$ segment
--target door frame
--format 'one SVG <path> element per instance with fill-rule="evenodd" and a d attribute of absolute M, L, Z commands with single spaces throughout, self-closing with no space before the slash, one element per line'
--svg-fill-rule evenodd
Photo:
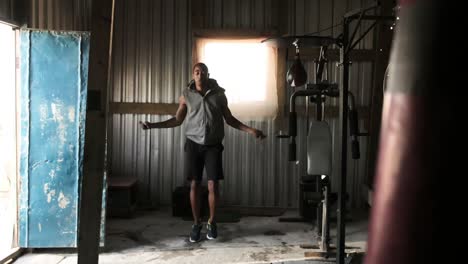
<path fill-rule="evenodd" d="M 12 260 L 14 260 L 23 254 L 24 250 L 18 246 L 18 223 L 19 219 L 18 214 L 19 184 L 19 169 L 18 165 L 19 159 L 18 145 L 19 143 L 18 138 L 19 132 L 18 122 L 19 118 L 18 109 L 19 95 L 18 91 L 19 85 L 19 70 L 18 65 L 15 65 L 15 82 L 14 86 L 15 92 L 15 108 L 16 112 L 15 121 L 15 143 L 16 147 L 15 149 L 16 155 L 15 159 L 16 163 L 15 168 L 15 175 L 14 179 L 15 181 L 12 185 L 16 187 L 15 192 L 16 201 L 14 202 L 14 206 L 16 209 L 14 216 L 14 220 L 13 241 L 11 251 L 5 256 L 1 256 L 0 264 L 7 263 Z M 15 61 L 17 60 L 19 49 L 18 41 L 19 33 L 18 29 L 21 28 L 19 24 L 11 20 L 3 18 L 0 18 L 0 23 L 11 27 L 15 31 L 15 35 L 14 39 L 15 43 L 14 47 L 15 49 Z"/>

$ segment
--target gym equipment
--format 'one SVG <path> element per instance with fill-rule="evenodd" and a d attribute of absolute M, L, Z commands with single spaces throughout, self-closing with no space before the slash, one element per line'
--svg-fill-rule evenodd
<path fill-rule="evenodd" d="M 287 73 L 287 80 L 288 84 L 292 87 L 299 87 L 304 85 L 307 81 L 307 73 L 301 61 L 300 60 L 300 55 L 299 50 L 300 49 L 296 48 L 296 53 L 294 62 L 290 68 Z"/>
<path fill-rule="evenodd" d="M 328 46 L 337 43 L 337 39 L 331 37 L 325 36 L 303 35 L 288 35 L 280 37 L 275 37 L 267 38 L 261 42 L 270 46 L 284 48 L 290 47 L 291 44 L 298 46 L 319 47 L 324 46 Z"/>
<path fill-rule="evenodd" d="M 308 184 L 315 181 L 316 213 L 317 233 L 320 238 L 319 245 L 322 252 L 328 252 L 330 240 L 329 223 L 330 189 L 331 185 L 329 180 L 332 174 L 332 138 L 330 129 L 328 124 L 324 119 L 324 113 L 325 101 L 327 97 L 339 97 L 339 89 L 337 84 L 330 83 L 322 78 L 324 70 L 326 66 L 326 46 L 322 46 L 318 61 L 316 63 L 316 84 L 307 84 L 306 89 L 295 91 L 290 97 L 289 128 L 290 143 L 289 144 L 289 161 L 296 161 L 296 146 L 297 126 L 296 101 L 296 97 L 309 97 L 310 101 L 316 105 L 316 114 L 315 119 L 309 126 L 307 137 L 307 177 L 301 177 L 301 185 Z"/>
<path fill-rule="evenodd" d="M 367 34 L 377 24 L 377 20 L 395 20 L 395 17 L 364 15 L 367 11 L 377 8 L 379 3 L 367 7 L 346 13 L 343 19 L 343 32 L 337 39 L 326 37 L 308 35 L 298 36 L 288 36 L 267 39 L 262 42 L 279 47 L 288 47 L 292 44 L 296 46 L 296 55 L 298 55 L 300 46 L 320 46 L 320 54 L 316 66 L 316 84 L 306 84 L 305 90 L 297 90 L 290 96 L 289 135 L 279 135 L 278 138 L 289 138 L 289 161 L 296 161 L 296 153 L 297 119 L 295 104 L 296 97 L 308 97 L 312 103 L 316 103 L 316 119 L 308 126 L 307 145 L 307 177 L 301 177 L 301 197 L 306 196 L 306 191 L 315 188 L 316 192 L 309 192 L 307 200 L 317 204 L 317 210 L 316 217 L 322 217 L 321 221 L 317 221 L 317 231 L 321 238 L 319 245 L 322 252 L 328 257 L 329 243 L 329 206 L 334 198 L 338 200 L 337 218 L 338 222 L 337 239 L 337 252 L 336 259 L 337 263 L 344 264 L 345 228 L 344 218 L 346 214 L 345 199 L 347 164 L 348 118 L 350 119 L 349 134 L 352 138 L 352 159 L 359 159 L 360 155 L 358 137 L 368 134 L 359 132 L 357 113 L 353 96 L 349 91 L 349 53 Z M 327 123 L 323 120 L 324 104 L 326 97 L 340 97 L 340 118 L 342 130 L 341 139 L 341 173 L 338 196 L 334 196 L 330 194 L 331 158 L 331 139 L 330 130 Z M 338 90 L 338 85 L 322 80 L 322 75 L 325 68 L 327 46 L 335 44 L 340 48 L 341 84 Z M 288 71 L 287 80 L 291 87 L 299 87 L 302 82 L 301 68 L 294 65 L 290 70 L 292 74 Z M 371 20 L 375 22 L 354 42 L 354 38 L 363 20 Z M 356 19 L 358 20 L 353 32 L 349 35 L 350 23 Z M 304 206 L 301 199 L 300 204 L 301 211 Z M 299 56 L 296 58 L 300 63 Z"/>
<path fill-rule="evenodd" d="M 329 37 L 319 37 L 315 42 L 311 36 L 305 38 L 311 43 L 320 44 L 320 52 L 318 60 L 316 61 L 315 84 L 307 84 L 304 90 L 298 90 L 293 93 L 290 98 L 289 127 L 289 135 L 278 136 L 281 138 L 289 138 L 289 161 L 296 161 L 296 147 L 297 125 L 296 102 L 296 97 L 309 97 L 311 102 L 316 104 L 316 115 L 315 119 L 308 128 L 307 143 L 307 175 L 300 178 L 300 197 L 299 206 L 301 216 L 304 221 L 316 220 L 317 226 L 317 235 L 321 237 L 319 245 L 322 252 L 328 252 L 330 239 L 329 232 L 329 204 L 331 195 L 330 190 L 330 178 L 332 171 L 332 137 L 328 123 L 324 119 L 324 110 L 326 97 L 339 97 L 339 85 L 330 83 L 322 78 L 327 61 L 326 58 L 327 45 L 331 43 Z M 301 37 L 297 37 L 293 43 L 296 47 L 296 57 L 299 52 L 299 48 L 298 43 L 304 43 Z M 299 219 L 286 219 L 284 218 L 279 221 L 296 221 Z M 288 84 L 289 82 L 289 72 L 288 74 Z"/>

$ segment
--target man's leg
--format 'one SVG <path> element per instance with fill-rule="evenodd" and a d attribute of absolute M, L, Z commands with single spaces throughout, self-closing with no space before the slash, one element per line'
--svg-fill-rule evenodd
<path fill-rule="evenodd" d="M 207 236 L 206 234 L 207 239 L 213 239 L 217 238 L 217 226 L 215 218 L 216 205 L 219 197 L 218 182 L 217 180 L 208 180 L 209 197 L 210 217 L 207 224 Z"/>
<path fill-rule="evenodd" d="M 200 203 L 199 199 L 200 189 L 200 182 L 196 181 L 197 180 L 192 180 L 191 182 L 190 199 L 192 211 L 194 222 L 197 225 L 201 224 L 200 223 Z"/>
<path fill-rule="evenodd" d="M 216 207 L 217 202 L 219 198 L 219 186 L 217 181 L 210 180 L 208 181 L 209 199 L 210 217 L 208 221 L 208 222 L 212 223 L 214 222 Z"/>
<path fill-rule="evenodd" d="M 202 225 L 200 219 L 200 204 L 199 200 L 200 186 L 200 181 L 192 180 L 191 182 L 190 199 L 193 217 L 194 219 L 194 223 L 192 226 L 192 230 L 190 234 L 189 241 L 193 243 L 193 242 L 197 242 L 200 241 L 200 234 L 202 227 Z"/>
<path fill-rule="evenodd" d="M 205 161 L 208 180 L 209 198 L 210 217 L 207 224 L 207 239 L 215 239 L 217 236 L 217 228 L 215 214 L 216 210 L 216 206 L 219 200 L 219 180 L 224 179 L 222 164 L 222 152 L 224 148 L 221 143 L 214 146 L 208 148 L 205 154 Z"/>
<path fill-rule="evenodd" d="M 191 186 L 190 191 L 190 200 L 193 218 L 194 218 L 194 223 L 192 226 L 192 230 L 189 237 L 190 242 L 198 242 L 200 239 L 200 232 L 202 228 L 200 217 L 200 204 L 199 200 L 200 188 L 200 183 L 202 179 L 204 164 L 203 157 L 204 156 L 200 155 L 199 145 L 192 141 L 187 139 L 184 147 L 185 155 L 185 173 L 187 178 L 190 182 Z"/>

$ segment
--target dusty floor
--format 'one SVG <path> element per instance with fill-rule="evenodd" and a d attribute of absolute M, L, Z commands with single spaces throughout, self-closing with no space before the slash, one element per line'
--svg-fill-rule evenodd
<path fill-rule="evenodd" d="M 204 239 L 195 245 L 187 241 L 191 223 L 178 217 L 172 217 L 170 209 L 160 209 L 155 211 L 140 211 L 133 219 L 120 219 L 112 218 L 107 220 L 107 230 L 106 245 L 101 254 L 99 263 L 125 264 L 132 263 L 234 263 L 319 263 L 327 262 L 334 263 L 333 258 L 320 262 L 302 261 L 308 259 L 315 259 L 310 254 L 318 251 L 316 233 L 312 224 L 301 222 L 280 222 L 278 216 L 272 217 L 252 217 L 242 216 L 239 222 L 228 222 L 218 224 L 219 237 L 215 241 Z M 14 262 L 18 264 L 58 264 L 77 263 L 76 251 L 61 249 L 37 249 L 32 252 L 24 255 Z M 365 252 L 367 235 L 367 215 L 357 214 L 347 222 L 346 233 L 346 253 L 352 254 Z M 332 224 L 331 234 L 333 245 L 336 238 L 336 230 Z M 281 217 L 295 216 L 297 211 L 287 211 Z"/>

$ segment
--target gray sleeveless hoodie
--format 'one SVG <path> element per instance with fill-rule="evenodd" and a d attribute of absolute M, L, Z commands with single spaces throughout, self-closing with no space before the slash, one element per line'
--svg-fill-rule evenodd
<path fill-rule="evenodd" d="M 214 79 L 208 79 L 208 89 L 204 96 L 203 96 L 197 91 L 193 82 L 192 81 L 183 92 L 188 110 L 186 122 L 186 137 L 195 142 L 202 145 L 211 145 L 221 143 L 224 137 L 224 126 L 223 107 L 227 104 L 227 100 L 225 96 L 225 89 L 221 88 Z"/>

